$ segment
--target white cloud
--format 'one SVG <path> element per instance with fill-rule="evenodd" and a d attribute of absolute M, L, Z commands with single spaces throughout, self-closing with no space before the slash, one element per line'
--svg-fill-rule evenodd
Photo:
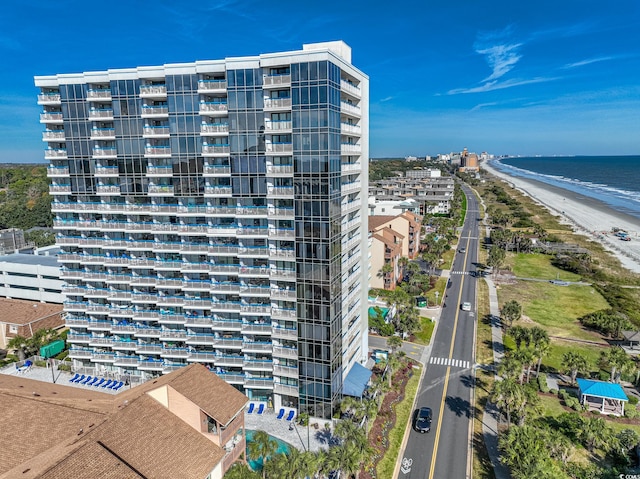
<path fill-rule="evenodd" d="M 464 94 L 473 93 L 478 93 L 504 89 L 530 84 L 552 81 L 559 79 L 559 77 L 537 77 L 539 78 L 525 79 L 517 79 L 507 80 L 502 82 L 492 81 L 476 87 L 454 89 L 447 92 L 448 95 Z"/>
<path fill-rule="evenodd" d="M 501 77 L 513 69 L 516 64 L 523 56 L 517 52 L 522 45 L 520 42 L 515 44 L 499 44 L 484 48 L 476 48 L 476 52 L 482 55 L 486 55 L 486 60 L 492 70 L 492 74 L 483 80 L 483 82 L 489 82 Z"/>
<path fill-rule="evenodd" d="M 600 57 L 589 59 L 567 64 L 562 67 L 564 69 L 569 69 L 583 66 L 595 63 L 605 61 L 612 60 L 616 57 L 608 56 L 610 57 Z"/>
<path fill-rule="evenodd" d="M 489 102 L 487 103 L 483 103 L 476 105 L 470 110 L 471 112 L 480 110 L 480 109 L 488 107 L 497 105 L 499 103 L 495 102 Z"/>
<path fill-rule="evenodd" d="M 378 101 L 382 102 L 386 102 L 391 100 L 395 98 L 394 96 L 388 96 L 384 98 Z"/>

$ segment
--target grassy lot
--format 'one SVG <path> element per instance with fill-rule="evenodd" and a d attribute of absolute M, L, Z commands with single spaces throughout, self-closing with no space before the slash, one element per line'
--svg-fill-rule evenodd
<path fill-rule="evenodd" d="M 476 362 L 480 364 L 491 364 L 493 360 L 492 337 L 489 316 L 489 308 L 488 287 L 484 281 L 477 281 L 477 294 L 478 308 L 477 315 L 478 319 L 476 349 Z"/>
<path fill-rule="evenodd" d="M 572 351 L 584 355 L 588 360 L 591 366 L 590 369 L 594 371 L 598 369 L 596 364 L 600 356 L 600 352 L 606 349 L 605 347 L 599 347 L 594 345 L 582 344 L 574 342 L 565 341 L 552 339 L 549 354 L 543 358 L 542 365 L 547 371 L 551 371 L 562 372 L 562 358 L 565 353 Z"/>
<path fill-rule="evenodd" d="M 414 334 L 415 342 L 419 344 L 427 345 L 430 343 L 433 332 L 435 325 L 434 321 L 427 317 L 420 317 L 420 321 L 421 327 L 419 331 Z"/>
<path fill-rule="evenodd" d="M 377 477 L 384 478 L 389 478 L 393 477 L 393 473 L 408 421 L 412 412 L 414 399 L 417 393 L 418 384 L 421 374 L 421 369 L 414 369 L 413 375 L 407 383 L 403 400 L 396 406 L 396 422 L 393 428 L 389 433 L 389 446 L 384 457 L 377 465 Z"/>
<path fill-rule="evenodd" d="M 425 296 L 427 297 L 429 305 L 436 305 L 436 297 L 435 293 L 438 292 L 438 299 L 437 303 L 441 303 L 447 283 L 447 279 L 439 276 L 433 288 L 426 292 Z"/>
<path fill-rule="evenodd" d="M 565 271 L 551 265 L 552 256 L 541 254 L 527 254 L 521 253 L 519 254 L 511 254 L 507 255 L 506 265 L 511 267 L 511 269 L 517 277 L 542 279 L 549 280 L 558 279 L 564 281 L 580 281 L 581 277 L 579 275 Z"/>
<path fill-rule="evenodd" d="M 453 248 L 443 254 L 442 258 L 443 262 L 440 264 L 440 268 L 445 270 L 449 270 L 451 269 L 456 250 Z"/>
<path fill-rule="evenodd" d="M 519 281 L 515 284 L 501 285 L 498 291 L 500 306 L 513 299 L 522 305 L 524 315 L 545 328 L 550 336 L 555 336 L 600 341 L 600 336 L 593 332 L 584 330 L 577 319 L 585 314 L 602 309 L 607 309 L 608 305 L 604 298 L 591 287 L 575 285 L 569 286 L 559 286 L 544 282 Z"/>

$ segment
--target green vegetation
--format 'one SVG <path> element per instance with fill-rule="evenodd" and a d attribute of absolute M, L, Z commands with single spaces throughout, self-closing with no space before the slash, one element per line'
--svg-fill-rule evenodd
<path fill-rule="evenodd" d="M 581 277 L 579 275 L 565 271 L 552 265 L 550 260 L 550 256 L 541 254 L 530 254 L 521 253 L 513 255 L 509 255 L 506 260 L 505 265 L 509 267 L 517 277 L 552 280 L 556 279 L 573 282 L 580 281 Z"/>
<path fill-rule="evenodd" d="M 51 202 L 48 187 L 47 171 L 45 166 L 20 165 L 18 166 L 0 166 L 0 229 L 13 228 L 18 228 L 26 230 L 35 227 L 52 227 Z"/>
<path fill-rule="evenodd" d="M 403 159 L 373 159 L 369 164 L 369 181 L 375 181 L 394 178 L 400 175 L 404 176 L 405 171 L 417 169 L 442 169 L 444 164 L 437 162 L 418 161 L 416 162 L 408 162 Z"/>
<path fill-rule="evenodd" d="M 414 341 L 419 344 L 427 345 L 431 342 L 431 338 L 435 327 L 435 322 L 427 317 L 420 317 L 420 324 L 421 328 L 414 333 Z"/>

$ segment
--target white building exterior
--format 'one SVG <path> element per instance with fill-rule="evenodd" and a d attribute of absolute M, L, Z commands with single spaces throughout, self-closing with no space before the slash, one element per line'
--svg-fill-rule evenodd
<path fill-rule="evenodd" d="M 62 271 L 71 353 L 77 368 L 103 367 L 114 374 L 159 375 L 193 362 L 204 362 L 253 400 L 273 401 L 274 407 L 290 405 L 317 417 L 330 417 L 340 399 L 342 382 L 353 364 L 367 359 L 367 300 L 368 78 L 351 64 L 351 50 L 343 41 L 304 45 L 302 50 L 247 57 L 96 72 L 36 77 L 49 173 Z"/>
<path fill-rule="evenodd" d="M 11 299 L 22 299 L 42 302 L 62 304 L 65 300 L 62 292 L 63 282 L 60 278 L 60 269 L 55 255 L 51 256 L 17 253 L 0 256 L 0 297 L 5 297 Z"/>

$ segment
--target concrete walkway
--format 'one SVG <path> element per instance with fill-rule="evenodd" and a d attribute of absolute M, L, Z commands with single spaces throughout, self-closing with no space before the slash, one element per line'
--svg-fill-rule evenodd
<path fill-rule="evenodd" d="M 511 479 L 509 469 L 500 462 L 500 455 L 498 447 L 498 426 L 499 412 L 493 403 L 487 401 L 482 420 L 483 437 L 490 461 L 493 467 L 494 473 L 496 479 Z M 483 278 L 488 286 L 489 294 L 489 303 L 491 320 L 492 342 L 494 365 L 494 371 L 496 371 L 504 355 L 504 348 L 500 318 L 500 312 L 496 287 L 493 281 L 490 277 L 486 276 Z M 485 228 L 487 239 L 490 234 L 490 228 L 486 221 L 486 213 L 483 222 Z M 496 380 L 501 380 L 496 372 L 495 376 Z M 481 203 L 485 206 L 482 198 Z"/>

